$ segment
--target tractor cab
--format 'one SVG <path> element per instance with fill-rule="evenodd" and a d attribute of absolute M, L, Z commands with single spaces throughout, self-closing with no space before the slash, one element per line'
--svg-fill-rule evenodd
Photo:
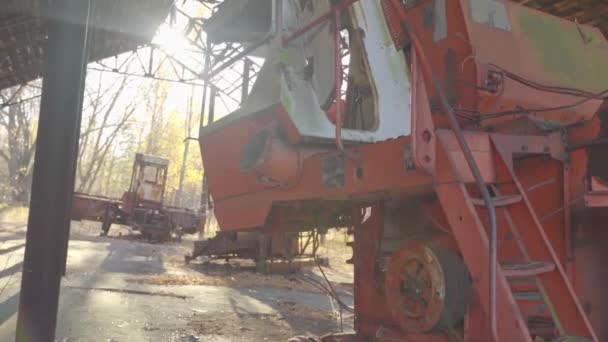
<path fill-rule="evenodd" d="M 138 153 L 135 158 L 129 191 L 124 194 L 122 208 L 126 212 L 130 212 L 134 209 L 139 207 L 156 208 L 161 208 L 165 191 L 167 173 L 169 161 L 165 159 L 153 156 L 146 155 Z"/>

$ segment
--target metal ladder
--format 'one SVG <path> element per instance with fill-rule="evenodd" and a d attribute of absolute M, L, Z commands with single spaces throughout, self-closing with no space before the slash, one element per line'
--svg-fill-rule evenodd
<path fill-rule="evenodd" d="M 518 278 L 531 278 L 536 284 L 541 298 L 551 315 L 554 326 L 560 336 L 579 336 L 598 341 L 586 315 L 570 283 L 554 249 L 514 171 L 510 154 L 501 152 L 500 145 L 488 134 L 492 148 L 492 157 L 497 179 L 501 179 L 500 185 L 495 184 L 490 187 L 493 194 L 492 203 L 500 219 L 498 229 L 507 229 L 517 243 L 521 258 L 518 262 L 502 263 L 497 271 L 496 290 L 496 314 L 497 324 L 494 341 L 532 341 L 530 329 L 524 321 L 509 281 Z M 437 160 L 441 181 L 434 187 L 471 274 L 485 312 L 489 309 L 488 276 L 489 249 L 488 234 L 482 217 L 487 214 L 485 201 L 471 196 L 456 164 L 448 150 L 445 138 L 454 132 L 447 131 L 438 133 L 439 140 Z M 502 245 L 499 239 L 498 248 Z"/>

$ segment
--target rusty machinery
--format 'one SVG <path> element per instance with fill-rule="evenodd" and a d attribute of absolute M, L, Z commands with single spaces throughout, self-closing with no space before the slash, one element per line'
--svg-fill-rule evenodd
<path fill-rule="evenodd" d="M 319 227 L 348 226 L 353 236 L 355 334 L 326 335 L 322 341 L 608 341 L 608 274 L 601 266 L 607 261 L 605 223 L 608 201 L 604 102 L 608 93 L 608 44 L 599 29 L 562 19 L 504 0 L 385 0 L 305 1 L 225 1 L 206 26 L 211 40 L 242 43 L 248 53 L 266 58 L 250 94 L 239 110 L 203 128 L 199 139 L 215 213 L 222 231 L 302 231 Z"/>
<path fill-rule="evenodd" d="M 188 209 L 163 205 L 169 161 L 165 159 L 137 153 L 135 157 L 129 190 L 125 192 L 120 200 L 106 197 L 96 196 L 79 193 L 75 193 L 72 209 L 72 219 L 79 220 L 87 219 L 101 222 L 102 234 L 106 235 L 113 223 L 127 225 L 140 232 L 149 239 L 159 241 L 168 239 L 172 233 L 195 233 L 203 228 L 205 217 L 197 211 Z"/>
<path fill-rule="evenodd" d="M 257 272 L 276 272 L 283 273 L 295 271 L 304 265 L 313 265 L 309 262 L 316 257 L 320 242 L 320 233 L 316 230 L 302 232 L 286 232 L 280 231 L 269 233 L 254 231 L 248 232 L 220 231 L 212 238 L 194 242 L 194 249 L 192 254 L 185 256 L 186 263 L 198 257 L 203 256 L 213 259 L 249 259 L 255 261 Z"/>

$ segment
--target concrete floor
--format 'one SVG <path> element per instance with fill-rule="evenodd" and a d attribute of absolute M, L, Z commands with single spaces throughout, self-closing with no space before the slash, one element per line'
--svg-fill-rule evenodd
<path fill-rule="evenodd" d="M 279 312 L 280 303 L 287 301 L 295 305 L 330 311 L 331 307 L 327 297 L 321 293 L 268 287 L 242 288 L 196 285 L 147 285 L 132 280 L 159 274 L 181 274 L 194 271 L 184 266 L 180 259 L 187 247 L 177 244 L 153 245 L 148 243 L 90 236 L 72 233 L 68 261 L 68 275 L 63 279 L 57 330 L 57 341 L 251 341 L 243 333 L 230 336 L 197 332 L 191 325 L 192 315 L 201 314 L 213 316 L 229 313 L 236 315 L 270 315 Z M 14 339 L 24 245 L 24 228 L 17 225 L 2 225 L 0 231 L 0 341 L 10 341 Z M 293 317 L 287 317 L 282 324 L 293 325 Z M 313 323 L 309 331 L 317 333 L 320 328 Z M 352 298 L 346 298 L 346 302 L 352 302 Z M 124 290 L 136 292 L 119 292 Z M 303 332 L 300 326 L 298 333 Z"/>

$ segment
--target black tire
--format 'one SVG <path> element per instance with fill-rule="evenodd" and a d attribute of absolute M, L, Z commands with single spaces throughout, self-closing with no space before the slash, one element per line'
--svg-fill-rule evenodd
<path fill-rule="evenodd" d="M 446 249 L 437 247 L 431 247 L 437 258 L 444 274 L 446 286 L 445 293 L 444 309 L 437 324 L 430 330 L 435 332 L 452 329 L 463 320 L 471 302 L 472 292 L 472 282 L 467 268 L 460 256 Z"/>

